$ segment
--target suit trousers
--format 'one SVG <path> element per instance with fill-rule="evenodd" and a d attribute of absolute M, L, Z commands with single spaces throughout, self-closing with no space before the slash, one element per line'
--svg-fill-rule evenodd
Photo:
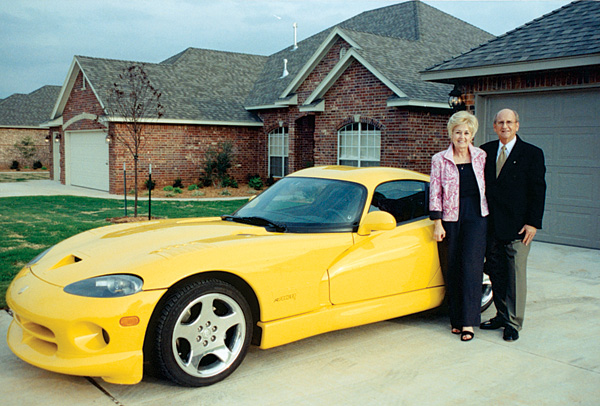
<path fill-rule="evenodd" d="M 526 272 L 528 255 L 532 244 L 526 245 L 520 240 L 502 241 L 490 236 L 488 240 L 488 245 L 486 254 L 485 273 L 489 275 L 492 286 L 494 303 L 497 311 L 497 316 L 503 319 L 505 323 L 520 331 L 523 325 L 527 290 Z"/>
<path fill-rule="evenodd" d="M 445 280 L 449 309 L 450 321 L 453 328 L 461 328 L 467 326 L 479 326 L 481 318 L 481 304 L 483 269 L 486 245 L 487 223 L 487 218 L 481 216 L 480 201 L 478 196 L 460 198 L 459 209 L 459 218 L 457 222 L 442 222 L 443 226 L 446 231 L 446 238 L 439 244 L 440 260 Z"/>

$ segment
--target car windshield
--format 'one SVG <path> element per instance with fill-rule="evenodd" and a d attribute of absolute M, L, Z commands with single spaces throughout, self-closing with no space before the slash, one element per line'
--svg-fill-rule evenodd
<path fill-rule="evenodd" d="M 224 220 L 233 221 L 262 226 L 278 231 L 297 232 L 346 232 L 356 230 L 366 199 L 366 189 L 358 183 L 327 179 L 294 177 L 286 177 L 277 182 L 267 190 L 246 204 L 231 216 L 223 216 Z"/>

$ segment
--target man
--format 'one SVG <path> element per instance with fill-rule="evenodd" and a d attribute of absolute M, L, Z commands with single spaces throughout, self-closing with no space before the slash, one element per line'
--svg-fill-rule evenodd
<path fill-rule="evenodd" d="M 537 229 L 541 229 L 544 209 L 546 188 L 544 156 L 541 149 L 522 140 L 517 134 L 519 127 L 519 116 L 514 110 L 504 109 L 496 114 L 493 127 L 499 139 L 480 146 L 487 154 L 485 170 L 486 192 L 490 213 L 488 227 L 488 239 L 486 255 L 485 272 L 490 276 L 497 313 L 495 317 L 480 325 L 480 329 L 493 330 L 504 327 L 503 339 L 507 341 L 516 341 L 523 324 L 526 296 L 526 265 L 531 242 L 536 234 Z"/>

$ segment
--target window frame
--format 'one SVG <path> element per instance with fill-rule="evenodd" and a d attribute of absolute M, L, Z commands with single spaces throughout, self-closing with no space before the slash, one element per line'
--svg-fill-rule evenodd
<path fill-rule="evenodd" d="M 381 166 L 381 129 L 372 123 L 360 122 L 354 122 L 345 125 L 337 130 L 338 140 L 338 148 L 337 164 L 344 165 L 359 167 Z M 376 150 L 377 156 L 376 160 L 368 154 L 364 154 L 365 150 Z M 356 156 L 348 156 L 347 150 L 356 149 Z M 351 140 L 351 145 L 348 145 L 348 140 Z M 370 136 L 374 136 L 374 142 Z M 353 161 L 352 163 L 347 161 Z"/>
<path fill-rule="evenodd" d="M 289 172 L 289 131 L 288 127 L 282 126 L 271 131 L 268 135 L 268 177 L 280 178 L 285 177 Z M 281 158 L 281 172 L 277 174 L 273 173 L 272 158 Z M 274 148 L 280 149 L 279 153 L 271 153 Z M 273 142 L 275 139 L 279 141 L 279 145 L 274 145 Z"/>

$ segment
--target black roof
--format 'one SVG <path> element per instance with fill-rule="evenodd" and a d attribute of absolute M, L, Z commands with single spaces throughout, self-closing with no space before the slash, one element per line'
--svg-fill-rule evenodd
<path fill-rule="evenodd" d="M 424 72 L 432 72 L 508 64 L 546 61 L 558 58 L 567 58 L 588 56 L 600 53 L 600 2 L 596 1 L 583 0 L 573 2 L 530 22 L 465 53 L 428 68 Z"/>
<path fill-rule="evenodd" d="M 28 94 L 14 94 L 4 99 L 0 99 L 0 126 L 11 127 L 37 127 L 48 121 L 53 108 L 61 89 L 61 86 L 54 86 L 46 85 Z"/>

